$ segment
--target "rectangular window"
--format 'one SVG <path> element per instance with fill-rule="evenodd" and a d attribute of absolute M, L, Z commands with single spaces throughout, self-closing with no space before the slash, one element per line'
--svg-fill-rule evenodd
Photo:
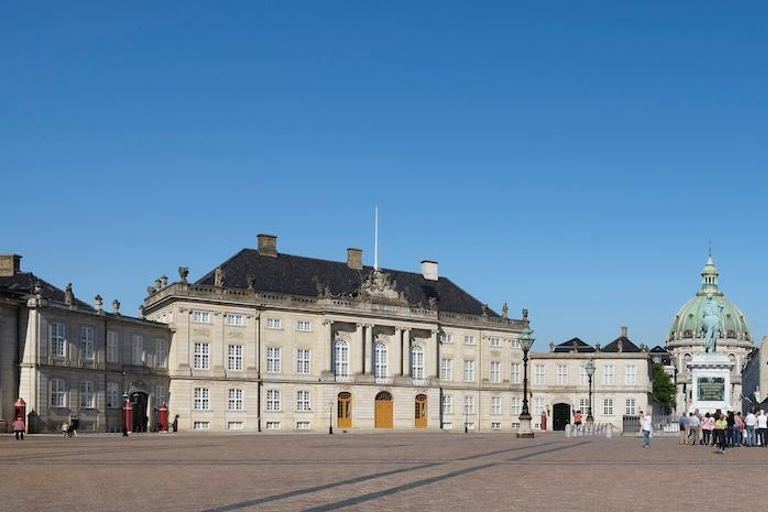
<path fill-rule="evenodd" d="M 280 391 L 276 390 L 267 390 L 266 410 L 271 412 L 275 412 L 280 411 L 281 407 L 281 402 Z"/>
<path fill-rule="evenodd" d="M 514 416 L 518 416 L 521 414 L 522 408 L 522 399 L 519 397 L 512 397 L 511 402 L 511 414 Z"/>
<path fill-rule="evenodd" d="M 156 389 L 156 403 L 160 405 L 165 404 L 167 404 L 167 389 L 163 386 L 157 386 Z"/>
<path fill-rule="evenodd" d="M 490 361 L 490 383 L 501 383 L 501 361 Z"/>
<path fill-rule="evenodd" d="M 208 388 L 194 388 L 194 410 L 202 410 L 206 411 L 210 409 L 210 392 Z"/>
<path fill-rule="evenodd" d="M 194 369 L 209 369 L 210 363 L 209 349 L 210 347 L 208 343 L 194 343 L 194 356 L 193 361 Z"/>
<path fill-rule="evenodd" d="M 118 383 L 114 382 L 108 382 L 107 386 L 106 399 L 106 404 L 107 408 L 114 409 L 121 408 L 119 387 Z"/>
<path fill-rule="evenodd" d="M 306 390 L 298 390 L 297 393 L 297 397 L 296 412 L 311 412 L 310 392 Z"/>
<path fill-rule="evenodd" d="M 228 422 L 228 430 L 243 430 L 243 422 L 235 422 L 232 421 Z"/>
<path fill-rule="evenodd" d="M 464 413 L 467 414 L 474 414 L 475 412 L 475 397 L 471 395 L 466 395 L 464 398 Z"/>
<path fill-rule="evenodd" d="M 604 399 L 603 400 L 603 414 L 606 415 L 613 415 L 613 399 L 611 398 L 606 398 Z"/>
<path fill-rule="evenodd" d="M 450 395 L 443 395 L 441 400 L 442 408 L 442 414 L 453 414 L 453 397 Z"/>
<path fill-rule="evenodd" d="M 630 415 L 632 416 L 636 414 L 636 402 L 634 398 L 629 398 L 625 399 L 625 415 Z"/>
<path fill-rule="evenodd" d="M 282 324 L 280 319 L 276 318 L 268 318 L 266 324 L 267 328 L 272 329 L 280 329 L 282 328 Z"/>
<path fill-rule="evenodd" d="M 165 368 L 167 363 L 167 351 L 166 340 L 159 337 L 155 339 L 156 350 L 155 351 L 155 368 Z"/>
<path fill-rule="evenodd" d="M 228 370 L 235 371 L 241 371 L 243 367 L 242 366 L 242 345 L 228 345 Z"/>
<path fill-rule="evenodd" d="M 95 408 L 95 400 L 94 387 L 93 382 L 87 381 L 81 381 L 80 386 L 80 408 Z"/>
<path fill-rule="evenodd" d="M 493 422 L 495 423 L 491 423 L 491 429 L 495 431 L 497 431 L 501 430 L 501 423 L 497 422 Z"/>
<path fill-rule="evenodd" d="M 603 366 L 603 385 L 614 385 L 614 366 L 607 364 Z"/>
<path fill-rule="evenodd" d="M 633 363 L 625 367 L 625 385 L 636 385 L 636 367 Z"/>
<path fill-rule="evenodd" d="M 144 365 L 144 360 L 143 337 L 139 335 L 132 335 L 132 364 L 137 366 Z"/>
<path fill-rule="evenodd" d="M 473 335 L 465 335 L 463 339 L 464 339 L 464 344 L 467 345 L 474 345 L 475 343 L 475 339 Z"/>
<path fill-rule="evenodd" d="M 298 322 L 297 320 L 297 325 L 296 329 L 299 331 L 304 332 L 310 332 L 311 330 L 311 321 L 300 320 Z"/>
<path fill-rule="evenodd" d="M 297 373 L 307 375 L 305 374 L 310 374 L 310 369 L 311 353 L 310 349 L 297 349 L 296 361 L 297 365 Z"/>
<path fill-rule="evenodd" d="M 226 324 L 230 326 L 244 326 L 245 322 L 244 321 L 244 316 L 240 314 L 227 313 L 225 318 L 226 320 Z"/>
<path fill-rule="evenodd" d="M 52 358 L 62 358 L 66 357 L 66 328 L 64 323 L 52 322 L 49 326 L 49 331 L 51 351 Z"/>
<path fill-rule="evenodd" d="M 499 396 L 492 396 L 491 399 L 491 414 L 496 415 L 500 415 L 502 406 L 501 397 Z"/>
<path fill-rule="evenodd" d="M 519 384 L 522 382 L 521 375 L 521 363 L 511 363 L 511 368 L 510 383 L 515 384 Z"/>
<path fill-rule="evenodd" d="M 444 422 L 442 425 L 442 429 L 447 430 L 452 430 L 453 428 L 453 423 L 451 422 Z"/>
<path fill-rule="evenodd" d="M 464 381 L 470 382 L 475 380 L 475 371 L 474 360 L 464 360 L 463 365 Z"/>
<path fill-rule="evenodd" d="M 422 347 L 418 346 L 414 346 L 411 351 L 412 375 L 414 379 L 424 379 L 425 370 L 424 359 L 424 351 Z"/>
<path fill-rule="evenodd" d="M 281 422 L 269 421 L 267 422 L 266 423 L 266 429 L 269 430 L 280 430 L 281 426 Z"/>
<path fill-rule="evenodd" d="M 545 406 L 545 403 L 543 398 L 538 397 L 534 397 L 533 402 L 533 414 L 537 416 L 540 416 L 544 410 Z"/>
<path fill-rule="evenodd" d="M 211 313 L 203 311 L 193 311 L 193 321 L 196 323 L 211 323 Z"/>
<path fill-rule="evenodd" d="M 453 380 L 453 359 L 441 359 L 441 379 L 446 380 Z"/>
<path fill-rule="evenodd" d="M 520 339 L 512 339 L 511 338 L 510 343 L 511 348 L 521 348 L 521 344 L 519 340 Z"/>
<path fill-rule="evenodd" d="M 541 364 L 535 364 L 534 367 L 534 384 L 540 385 L 544 385 L 546 383 L 546 379 L 545 366 Z"/>
<path fill-rule="evenodd" d="M 589 411 L 589 399 L 587 398 L 580 398 L 579 403 L 579 410 L 583 413 L 585 413 Z"/>
<path fill-rule="evenodd" d="M 243 393 L 242 389 L 235 388 L 228 390 L 228 411 L 243 411 Z"/>
<path fill-rule="evenodd" d="M 281 373 L 281 348 L 277 347 L 267 347 L 267 372 L 272 373 Z"/>
<path fill-rule="evenodd" d="M 448 344 L 453 343 L 453 335 L 451 334 L 443 333 L 441 334 L 440 335 L 440 342 L 442 343 L 446 343 Z"/>
<path fill-rule="evenodd" d="M 586 371 L 586 369 L 582 366 L 580 368 L 579 381 L 580 385 L 588 385 L 589 381 L 589 377 Z"/>
<path fill-rule="evenodd" d="M 66 407 L 66 390 L 64 381 L 61 379 L 53 379 L 50 381 L 51 393 L 51 407 Z"/>
<path fill-rule="evenodd" d="M 119 336 L 117 332 L 113 331 L 108 331 L 107 336 L 107 362 L 114 363 L 119 362 Z"/>
<path fill-rule="evenodd" d="M 568 385 L 568 373 L 566 365 L 558 364 L 557 367 L 557 385 Z"/>
<path fill-rule="evenodd" d="M 501 338 L 495 337 L 491 337 L 490 336 L 489 341 L 490 346 L 495 348 L 497 347 L 501 347 Z"/>
<path fill-rule="evenodd" d="M 87 360 L 92 360 L 95 358 L 94 347 L 94 331 L 93 327 L 87 326 L 82 326 L 80 333 L 80 358 Z"/>
<path fill-rule="evenodd" d="M 297 422 L 296 426 L 297 430 L 310 430 L 311 428 L 310 422 L 306 421 L 299 421 L 301 422 Z"/>
<path fill-rule="evenodd" d="M 204 421 L 195 421 L 193 424 L 193 429 L 196 430 L 209 430 L 210 428 L 210 422 Z"/>

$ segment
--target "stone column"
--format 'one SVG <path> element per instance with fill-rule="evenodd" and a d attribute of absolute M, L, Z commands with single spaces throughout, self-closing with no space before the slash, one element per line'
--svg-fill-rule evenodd
<path fill-rule="evenodd" d="M 407 328 L 403 330 L 402 349 L 402 375 L 405 377 L 409 377 L 411 374 L 410 359 L 410 348 L 411 342 L 410 337 L 411 329 Z"/>
<path fill-rule="evenodd" d="M 350 348 L 350 353 L 351 375 L 358 375 L 363 373 L 363 358 L 360 352 L 364 350 L 364 341 L 363 324 L 358 323 L 356 326 L 355 340 Z"/>
<path fill-rule="evenodd" d="M 397 376 L 402 375 L 402 335 L 403 329 L 400 327 L 396 327 L 392 345 L 391 346 L 391 353 L 388 353 L 389 360 L 388 363 L 388 368 L 392 368 L 388 372 L 388 376 Z"/>
<path fill-rule="evenodd" d="M 327 319 L 322 321 L 323 328 L 322 333 L 321 353 L 319 356 L 322 370 L 332 373 L 334 372 L 333 364 L 334 342 L 332 335 L 332 326 L 333 322 Z"/>
<path fill-rule="evenodd" d="M 425 355 L 425 373 L 427 378 L 437 378 L 437 370 L 439 367 L 438 360 L 439 354 L 438 356 L 437 330 L 431 330 L 431 336 L 427 344 L 427 349 Z"/>
<path fill-rule="evenodd" d="M 372 336 L 373 324 L 367 324 L 364 326 L 365 330 L 365 335 L 364 352 L 363 356 L 364 360 L 364 374 L 372 374 Z"/>

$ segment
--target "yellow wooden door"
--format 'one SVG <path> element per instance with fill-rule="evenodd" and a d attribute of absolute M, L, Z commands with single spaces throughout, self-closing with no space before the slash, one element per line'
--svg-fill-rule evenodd
<path fill-rule="evenodd" d="M 375 407 L 375 428 L 393 428 L 393 403 L 391 394 L 387 392 L 381 392 L 376 396 Z"/>
<path fill-rule="evenodd" d="M 351 393 L 343 392 L 338 394 L 337 415 L 337 426 L 340 428 L 351 428 L 352 424 L 351 415 Z"/>
<path fill-rule="evenodd" d="M 421 394 L 416 396 L 415 403 L 415 428 L 427 428 L 427 395 Z"/>

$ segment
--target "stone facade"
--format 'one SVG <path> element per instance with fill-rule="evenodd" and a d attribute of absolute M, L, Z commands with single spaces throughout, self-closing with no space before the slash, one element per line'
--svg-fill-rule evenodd
<path fill-rule="evenodd" d="M 742 412 L 747 413 L 752 407 L 757 407 L 765 409 L 768 404 L 768 336 L 764 336 L 759 345 L 750 353 L 744 368 L 742 376 L 743 382 L 743 396 L 747 398 L 742 402 Z"/>

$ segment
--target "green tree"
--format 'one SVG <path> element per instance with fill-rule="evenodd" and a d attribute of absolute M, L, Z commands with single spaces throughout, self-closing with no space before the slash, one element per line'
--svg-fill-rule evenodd
<path fill-rule="evenodd" d="M 675 386 L 670 377 L 664 370 L 664 366 L 660 363 L 653 363 L 652 370 L 652 392 L 655 399 L 662 404 L 667 415 L 676 405 Z"/>

